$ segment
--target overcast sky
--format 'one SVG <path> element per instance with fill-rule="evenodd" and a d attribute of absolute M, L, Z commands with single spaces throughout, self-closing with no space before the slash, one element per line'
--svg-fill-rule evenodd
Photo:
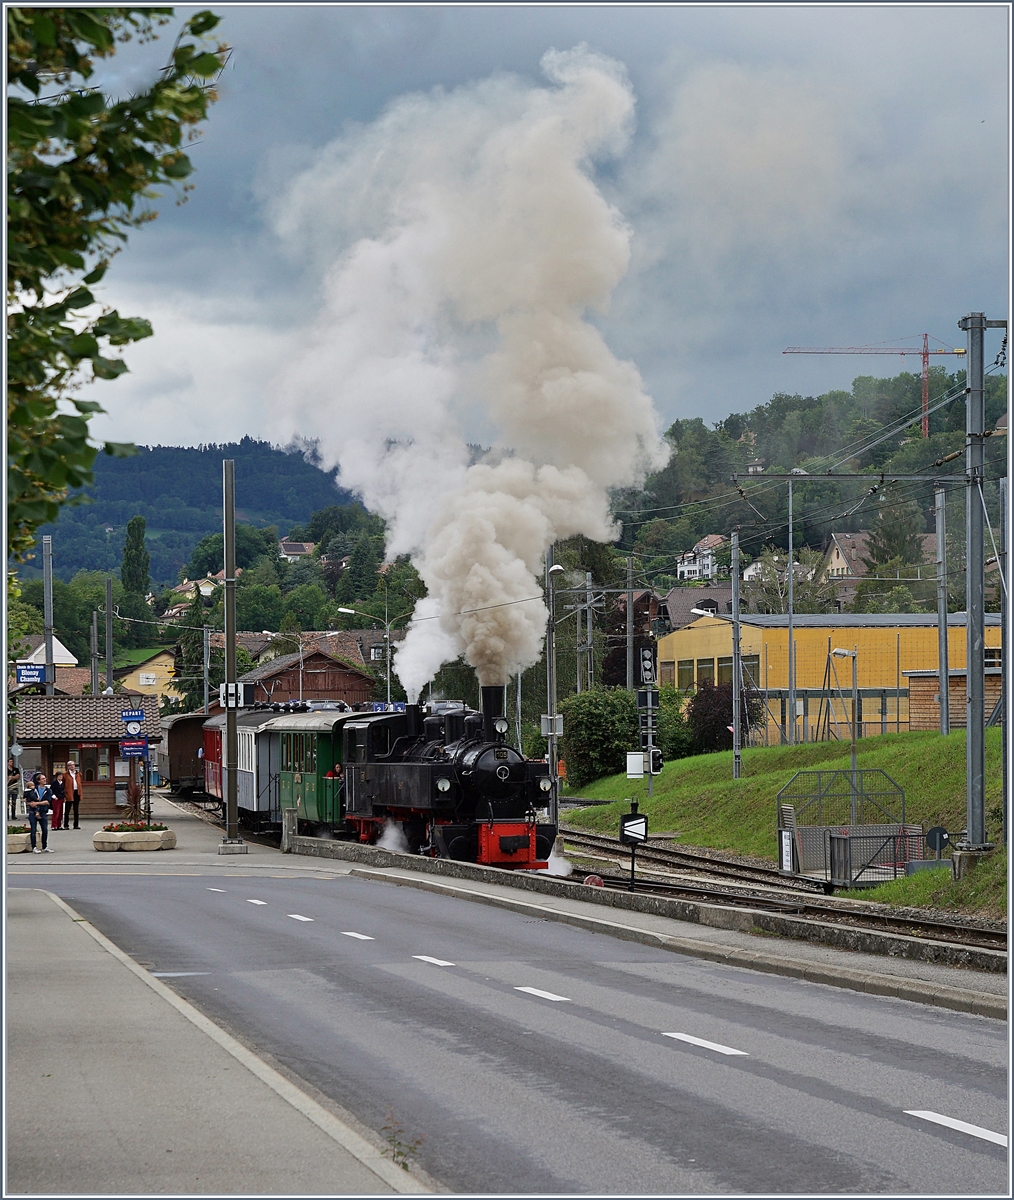
<path fill-rule="evenodd" d="M 546 52 L 587 44 L 632 91 L 636 108 L 624 145 L 615 140 L 585 168 L 629 232 L 630 265 L 605 310 L 591 315 L 617 358 L 635 363 L 665 428 L 676 417 L 703 416 L 709 423 L 764 402 L 779 391 L 815 394 L 849 386 L 854 376 L 919 369 L 917 359 L 781 355 L 786 346 L 920 345 L 923 331 L 949 346 L 965 344 L 955 322 L 969 309 L 1007 316 L 1009 247 L 1008 6 L 592 7 L 307 7 L 213 5 L 233 54 L 200 144 L 193 149 L 196 190 L 185 206 L 163 201 L 158 221 L 136 232 L 106 278 L 103 301 L 153 321 L 155 337 L 125 352 L 132 373 L 92 390 L 110 415 L 95 422 L 96 434 L 147 444 L 191 444 L 254 437 L 318 436 L 329 420 L 326 394 L 311 405 L 283 407 L 313 327 L 319 339 L 328 274 L 362 238 L 384 238 L 393 191 L 410 185 L 349 165 L 405 155 L 407 143 L 387 142 L 390 111 L 424 113 L 436 145 L 449 114 L 472 110 L 494 129 L 501 99 L 557 88 L 539 65 Z M 130 90 L 150 71 L 151 49 L 121 53 L 108 69 L 115 89 Z M 493 436 L 473 410 L 468 434 Z M 506 72 L 517 77 L 509 86 L 483 83 Z M 490 349 L 476 326 L 474 354 Z"/>

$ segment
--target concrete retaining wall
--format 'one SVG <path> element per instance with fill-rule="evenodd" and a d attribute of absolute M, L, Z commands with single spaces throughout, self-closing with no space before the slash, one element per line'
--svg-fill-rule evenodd
<path fill-rule="evenodd" d="M 296 836 L 290 842 L 292 853 L 359 863 L 375 868 L 394 867 L 449 878 L 496 884 L 525 891 L 589 902 L 620 910 L 647 913 L 715 928 L 747 932 L 758 931 L 845 949 L 1001 973 L 1007 971 L 1007 956 L 1004 952 L 966 947 L 896 934 L 874 932 L 815 920 L 740 907 L 733 908 L 659 896 L 649 896 L 593 887 L 549 875 L 515 872 L 444 859 L 431 859 L 349 842 Z"/>

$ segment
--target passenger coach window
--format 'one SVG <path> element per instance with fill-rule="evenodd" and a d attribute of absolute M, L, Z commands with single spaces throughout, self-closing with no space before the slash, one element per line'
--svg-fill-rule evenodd
<path fill-rule="evenodd" d="M 309 749 L 309 761 L 307 769 L 311 772 L 316 772 L 316 762 L 317 756 L 316 735 L 308 735 Z"/>

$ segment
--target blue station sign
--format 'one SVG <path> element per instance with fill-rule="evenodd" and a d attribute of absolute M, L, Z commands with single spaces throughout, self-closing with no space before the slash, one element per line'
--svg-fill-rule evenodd
<path fill-rule="evenodd" d="M 16 665 L 16 680 L 18 685 L 26 684 L 45 683 L 45 664 Z"/>
<path fill-rule="evenodd" d="M 145 713 L 143 709 L 127 709 L 121 711 L 121 721 L 128 722 L 138 721 L 143 722 L 145 718 Z"/>
<path fill-rule="evenodd" d="M 145 736 L 144 738 L 127 739 L 119 741 L 119 756 L 124 759 L 131 758 L 148 758 L 148 740 Z"/>

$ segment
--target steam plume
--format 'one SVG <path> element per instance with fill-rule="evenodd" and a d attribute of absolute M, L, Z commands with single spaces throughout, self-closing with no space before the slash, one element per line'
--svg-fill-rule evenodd
<path fill-rule="evenodd" d="M 443 662 L 463 653 L 483 684 L 497 685 L 539 659 L 547 615 L 537 582 L 549 545 L 579 533 L 602 542 L 614 537 L 606 489 L 635 483 L 665 460 L 653 407 L 634 364 L 618 361 L 585 315 L 604 308 L 629 261 L 629 231 L 587 174 L 592 160 L 623 151 L 633 116 L 633 97 L 621 65 L 580 47 L 568 52 L 547 51 L 542 63 L 549 88 L 501 75 L 456 91 L 401 98 L 374 123 L 334 143 L 296 182 L 279 211 L 278 228 L 296 244 L 315 236 L 355 242 L 325 274 L 325 313 L 283 393 L 280 436 L 297 427 L 318 437 L 323 455 L 340 463 L 342 480 L 389 521 L 389 554 L 410 552 L 431 596 L 419 609 L 396 656 L 396 669 L 412 700 Z M 477 430 L 505 448 L 493 460 L 469 466 L 464 433 Z"/>

